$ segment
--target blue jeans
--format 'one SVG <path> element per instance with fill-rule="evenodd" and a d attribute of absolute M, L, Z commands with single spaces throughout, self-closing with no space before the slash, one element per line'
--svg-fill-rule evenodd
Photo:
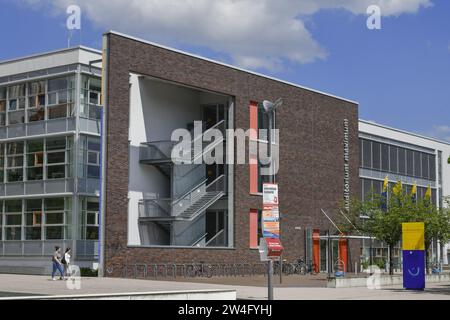
<path fill-rule="evenodd" d="M 52 278 L 54 278 L 57 270 L 58 270 L 61 275 L 61 277 L 64 277 L 64 271 L 62 269 L 61 264 L 57 263 L 58 262 L 53 262 L 53 265 Z"/>

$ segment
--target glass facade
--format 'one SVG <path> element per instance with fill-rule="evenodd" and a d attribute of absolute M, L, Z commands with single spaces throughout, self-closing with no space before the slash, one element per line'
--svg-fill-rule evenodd
<path fill-rule="evenodd" d="M 371 141 L 367 139 L 360 139 L 360 164 L 361 168 L 406 176 L 434 181 L 436 180 L 436 155 L 430 153 L 422 152 L 394 145 L 391 145 L 375 141 Z"/>
<path fill-rule="evenodd" d="M 61 77 L 18 84 L 0 88 L 0 126 L 16 125 L 26 123 L 31 123 L 46 120 L 71 117 L 75 116 L 75 76 L 65 76 Z"/>
<path fill-rule="evenodd" d="M 0 243 L 0 257 L 23 256 L 32 257 L 51 254 L 54 244 L 63 247 L 70 246 L 87 261 L 95 261 L 98 252 L 96 244 L 99 236 L 99 225 L 100 153 L 101 83 L 100 77 L 85 73 L 80 65 L 64 75 L 38 78 L 21 83 L 0 85 L 0 162 Z"/>
<path fill-rule="evenodd" d="M 29 241 L 38 240 L 64 240 L 69 239 L 68 227 L 70 226 L 71 208 L 71 199 L 67 197 L 59 197 L 57 198 L 33 199 L 7 200 L 0 201 L 1 207 L 1 217 L 5 224 L 1 233 L 4 235 L 3 241 L 16 241 L 25 240 Z"/>
<path fill-rule="evenodd" d="M 68 178 L 72 176 L 72 161 L 73 137 L 61 137 L 59 138 L 49 138 L 32 140 L 15 142 L 0 144 L 0 183 L 46 180 L 59 179 Z"/>
<path fill-rule="evenodd" d="M 425 195 L 428 186 L 432 186 L 432 200 L 435 205 L 438 204 L 437 193 L 436 187 L 438 183 L 437 175 L 441 167 L 436 168 L 436 154 L 431 151 L 427 152 L 404 145 L 401 143 L 386 143 L 366 138 L 360 138 L 360 166 L 361 170 L 360 183 L 361 196 L 363 201 L 370 201 L 373 194 L 381 194 L 385 175 L 389 176 L 389 185 L 390 190 L 399 179 L 403 184 L 403 192 L 410 195 L 414 183 L 416 183 L 417 189 L 417 198 L 422 199 Z M 370 257 L 372 257 L 372 262 L 381 267 L 386 267 L 388 258 L 388 247 L 383 243 L 379 241 L 362 240 L 361 255 L 361 259 L 368 262 Z M 393 257 L 394 267 L 398 269 L 401 265 L 401 254 L 400 245 L 394 248 Z"/>

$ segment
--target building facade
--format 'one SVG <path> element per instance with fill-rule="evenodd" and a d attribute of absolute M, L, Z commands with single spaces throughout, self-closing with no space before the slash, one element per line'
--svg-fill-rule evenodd
<path fill-rule="evenodd" d="M 50 260 L 55 246 L 72 248 L 72 255 L 79 266 L 92 268 L 98 261 L 99 216 L 101 129 L 101 54 L 96 50 L 80 47 L 32 56 L 0 63 L 0 272 L 31 273 L 41 274 L 50 272 Z"/>
<path fill-rule="evenodd" d="M 410 193 L 413 185 L 417 185 L 417 198 L 423 198 L 429 186 L 432 192 L 432 202 L 438 207 L 443 207 L 445 203 L 444 198 L 450 197 L 450 144 L 430 138 L 392 128 L 371 122 L 360 120 L 359 129 L 360 147 L 360 189 L 363 200 L 373 192 L 380 194 L 385 177 L 387 176 L 391 186 L 401 180 L 406 192 Z M 369 258 L 371 249 L 373 258 L 387 261 L 388 247 L 377 241 L 371 244 L 367 241 L 363 241 L 361 256 L 363 260 Z M 435 242 L 432 246 L 431 258 L 435 261 L 441 261 L 445 264 L 449 264 L 449 245 Z M 400 247 L 395 249 L 394 256 L 395 264 L 400 265 L 401 254 Z"/>
<path fill-rule="evenodd" d="M 285 249 L 284 258 L 291 261 L 311 254 L 313 230 L 337 232 L 321 210 L 334 218 L 346 194 L 344 187 L 347 183 L 347 196 L 359 197 L 358 107 L 354 102 L 277 80 L 120 34 L 112 32 L 104 35 L 104 90 L 106 99 L 105 148 L 104 213 L 105 276 L 123 276 L 125 267 L 137 264 L 206 262 L 211 263 L 256 263 L 260 261 L 258 249 L 262 203 L 262 183 L 269 178 L 260 174 L 261 166 L 257 160 L 243 164 L 214 164 L 176 165 L 171 160 L 174 143 L 171 138 L 173 130 L 184 129 L 192 132 L 196 121 L 202 125 L 202 139 L 212 131 L 260 129 L 268 128 L 268 122 L 260 106 L 262 101 L 283 98 L 284 104 L 275 113 L 275 126 L 279 131 L 279 141 L 272 144 L 279 149 L 279 170 L 275 177 L 280 189 L 281 237 Z M 359 240 L 353 246 L 347 242 L 340 244 L 341 251 L 349 251 L 349 264 L 358 261 Z M 268 144 L 267 137 L 262 135 L 250 135 L 249 139 Z M 227 137 L 207 145 L 222 142 L 226 146 L 231 142 Z M 345 158 L 345 140 L 350 147 Z M 249 153 L 248 140 L 245 146 L 245 154 Z M 207 148 L 192 157 L 203 155 Z"/>
<path fill-rule="evenodd" d="M 116 33 L 104 34 L 103 52 L 82 47 L 57 51 L 0 63 L 0 272 L 49 273 L 49 258 L 56 246 L 73 248 L 75 264 L 96 269 L 98 261 L 102 275 L 120 277 L 134 265 L 165 263 L 257 263 L 259 259 L 258 244 L 261 237 L 262 184 L 272 180 L 280 185 L 281 239 L 285 249 L 283 258 L 291 261 L 301 258 L 314 263 L 317 271 L 326 272 L 340 262 L 351 272 L 370 256 L 387 261 L 387 247 L 376 241 L 342 238 L 333 223 L 341 218 L 340 210 L 350 198 L 366 199 L 372 191 L 380 193 L 386 175 L 391 185 L 401 180 L 408 193 L 416 183 L 419 199 L 429 186 L 436 206 L 444 206 L 443 198 L 450 195 L 450 144 L 358 119 L 358 106 L 355 102 Z M 279 129 L 279 139 L 272 140 L 272 148 L 279 150 L 279 171 L 272 177 L 261 174 L 263 163 L 250 147 L 252 141 L 267 149 L 268 137 L 259 129 L 270 129 L 267 115 L 261 106 L 263 100 L 273 101 L 281 97 L 285 103 L 276 111 L 272 129 Z M 174 150 L 177 144 L 173 134 L 181 128 L 189 138 L 191 165 L 174 161 Z M 241 142 L 225 132 L 248 131 L 244 145 L 246 164 L 235 163 Z M 433 243 L 432 256 L 448 264 L 449 245 Z M 205 163 L 202 159 L 219 145 L 223 147 L 222 163 Z M 396 265 L 400 263 L 400 251 L 398 247 L 394 253 Z M 229 150 L 234 150 L 231 164 Z"/>

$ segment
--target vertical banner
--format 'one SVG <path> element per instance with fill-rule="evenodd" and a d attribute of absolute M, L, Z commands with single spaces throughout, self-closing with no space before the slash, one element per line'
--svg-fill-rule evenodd
<path fill-rule="evenodd" d="M 263 200 L 262 223 L 262 230 L 264 238 L 273 238 L 280 239 L 279 214 L 278 191 L 278 184 L 264 183 L 263 186 Z"/>
<path fill-rule="evenodd" d="M 425 287 L 425 253 L 424 230 L 424 223 L 402 223 L 402 238 L 403 260 L 403 285 L 405 289 L 418 290 L 423 290 Z"/>

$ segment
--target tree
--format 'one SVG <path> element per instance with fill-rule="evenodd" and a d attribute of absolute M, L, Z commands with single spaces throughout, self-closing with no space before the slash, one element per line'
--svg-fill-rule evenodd
<path fill-rule="evenodd" d="M 450 217 L 448 207 L 438 208 L 432 204 L 430 200 L 425 198 L 416 203 L 414 214 L 409 217 L 409 222 L 424 222 L 425 226 L 425 239 L 426 261 L 426 268 L 428 273 L 430 268 L 429 250 L 433 240 L 438 241 L 443 244 L 448 242 L 450 239 Z M 448 199 L 446 199 L 445 203 L 448 203 Z"/>
<path fill-rule="evenodd" d="M 338 221 L 340 225 L 341 230 L 348 234 L 354 234 L 357 228 L 362 233 L 373 237 L 385 243 L 389 248 L 389 274 L 393 275 L 393 259 L 394 247 L 401 241 L 402 235 L 402 223 L 407 222 L 424 222 L 425 226 L 425 245 L 427 260 L 427 270 L 429 270 L 429 249 L 433 240 L 438 240 L 442 243 L 447 243 L 450 239 L 450 218 L 449 209 L 445 208 L 438 209 L 431 202 L 429 198 L 417 200 L 410 194 L 406 194 L 402 189 L 400 182 L 393 187 L 384 195 L 373 192 L 365 197 L 369 199 L 363 202 L 359 200 L 351 199 L 349 210 L 344 211 L 349 220 L 342 218 Z"/>

